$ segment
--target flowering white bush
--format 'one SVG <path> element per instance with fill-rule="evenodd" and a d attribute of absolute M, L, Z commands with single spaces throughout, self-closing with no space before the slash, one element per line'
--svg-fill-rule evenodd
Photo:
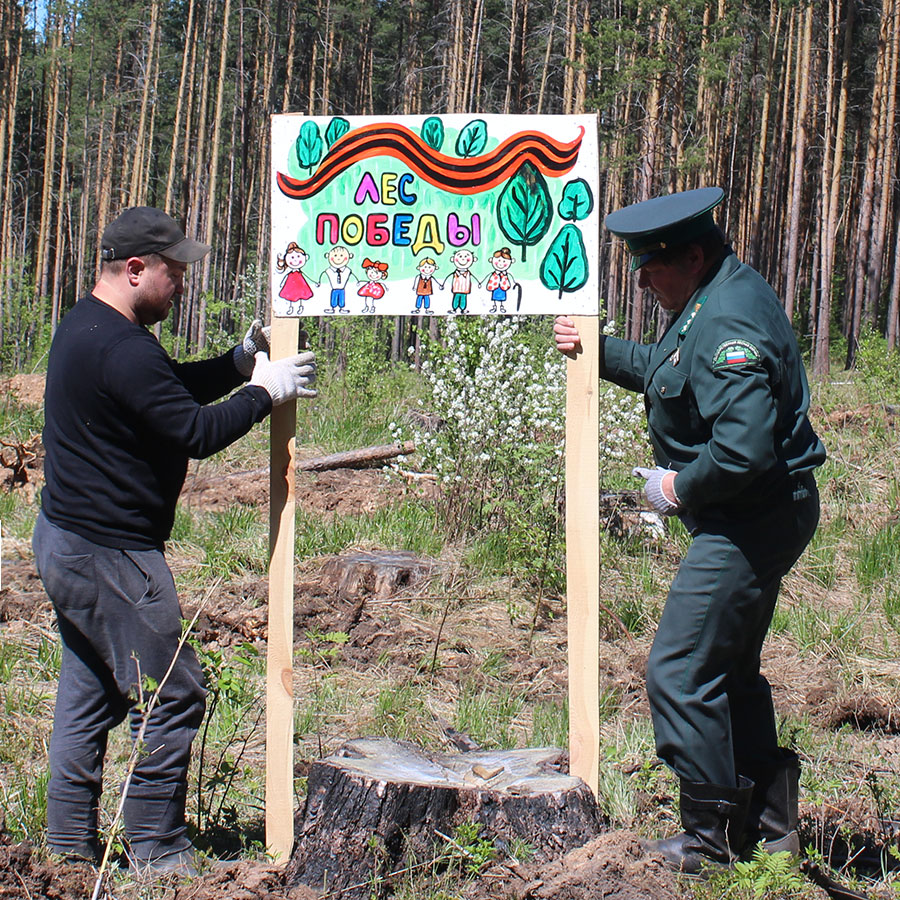
<path fill-rule="evenodd" d="M 549 446 L 554 456 L 562 455 L 564 432 L 563 416 L 565 391 L 564 361 L 553 357 L 549 348 L 542 354 L 536 354 L 518 341 L 519 323 L 512 320 L 465 320 L 462 328 L 456 319 L 449 319 L 443 337 L 443 343 L 421 367 L 430 391 L 430 413 L 441 420 L 441 427 L 432 431 L 418 430 L 412 436 L 427 466 L 446 484 L 458 479 L 471 463 L 478 469 L 496 470 L 509 454 L 530 454 Z M 398 427 L 395 437 L 402 436 Z"/>
<path fill-rule="evenodd" d="M 396 440 L 412 437 L 425 467 L 436 474 L 442 489 L 440 499 L 448 532 L 456 535 L 485 528 L 502 529 L 523 556 L 547 557 L 548 535 L 558 533 L 564 454 L 566 377 L 566 360 L 547 341 L 519 319 L 448 319 L 440 345 L 435 345 L 422 368 L 430 394 L 428 401 L 429 421 L 440 423 L 435 427 L 413 427 L 411 436 L 395 423 L 391 429 Z M 600 453 L 604 471 L 613 463 L 617 469 L 646 460 L 642 398 L 606 383 L 600 389 Z"/>

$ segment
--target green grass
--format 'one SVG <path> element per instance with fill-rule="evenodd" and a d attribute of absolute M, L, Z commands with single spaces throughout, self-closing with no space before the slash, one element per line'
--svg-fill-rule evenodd
<path fill-rule="evenodd" d="M 351 547 L 374 545 L 384 549 L 407 550 L 421 556 L 439 556 L 443 547 L 443 540 L 438 530 L 433 509 L 421 501 L 410 499 L 397 504 L 379 508 L 368 514 L 355 516 L 324 516 L 316 512 L 298 508 L 296 516 L 295 537 L 295 554 L 298 559 L 337 554 Z"/>
<path fill-rule="evenodd" d="M 474 740 L 487 749 L 516 747 L 519 743 L 517 730 L 514 726 L 514 721 L 521 711 L 525 702 L 523 693 L 503 684 L 477 685 L 472 681 L 464 684 L 458 701 L 454 718 L 454 728 L 471 736 Z"/>
<path fill-rule="evenodd" d="M 49 772 L 45 771 L 34 773 L 15 766 L 12 771 L 6 771 L 0 783 L 0 807 L 3 811 L 5 823 L 5 830 L 14 841 L 22 841 L 26 840 L 38 845 L 43 843 L 46 821 L 46 800 Z"/>
<path fill-rule="evenodd" d="M 857 541 L 855 570 L 858 582 L 862 588 L 871 590 L 876 584 L 895 582 L 900 571 L 900 521 L 891 521 L 877 529 L 874 534 L 861 536 Z"/>
<path fill-rule="evenodd" d="M 421 688 L 410 682 L 386 686 L 378 690 L 374 705 L 373 729 L 376 734 L 398 740 L 406 740 L 415 739 L 421 735 L 427 712 Z"/>
<path fill-rule="evenodd" d="M 568 730 L 569 726 L 568 703 L 567 698 L 557 702 L 540 700 L 535 702 L 532 711 L 532 728 L 528 744 L 532 746 L 546 746 L 562 748 L 568 748 Z"/>

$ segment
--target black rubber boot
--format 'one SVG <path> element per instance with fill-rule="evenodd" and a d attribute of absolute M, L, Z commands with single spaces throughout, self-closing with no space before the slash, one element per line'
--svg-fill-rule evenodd
<path fill-rule="evenodd" d="M 739 786 L 735 788 L 682 781 L 680 787 L 680 807 L 683 832 L 670 838 L 650 843 L 648 849 L 663 856 L 670 867 L 682 873 L 697 875 L 708 865 L 729 866 L 738 859 L 744 833 L 745 821 L 753 789 L 753 782 L 739 775 Z"/>
<path fill-rule="evenodd" d="M 781 762 L 767 767 L 741 766 L 742 771 L 755 783 L 746 821 L 743 854 L 749 857 L 760 840 L 768 853 L 787 851 L 796 856 L 801 851 L 797 828 L 800 763 L 796 753 L 788 749 L 780 748 Z"/>

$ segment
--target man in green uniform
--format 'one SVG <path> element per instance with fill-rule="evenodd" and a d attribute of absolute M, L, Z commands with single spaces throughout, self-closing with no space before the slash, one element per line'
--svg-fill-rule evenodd
<path fill-rule="evenodd" d="M 626 241 L 641 287 L 651 291 L 672 320 L 659 342 L 649 345 L 602 336 L 599 369 L 605 379 L 644 395 L 656 468 L 634 470 L 644 479 L 647 497 L 660 514 L 680 516 L 694 539 L 672 583 L 648 661 L 647 684 L 658 754 L 680 777 L 682 833 L 652 845 L 675 869 L 696 874 L 707 863 L 729 864 L 761 840 L 768 851 L 800 851 L 796 829 L 799 764 L 796 754 L 778 745 L 770 686 L 759 670 L 761 648 L 772 617 L 780 583 L 811 539 L 819 517 L 818 495 L 812 471 L 825 460 L 825 450 L 808 421 L 809 389 L 794 334 L 776 294 L 759 274 L 736 259 L 711 214 L 725 195 L 720 188 L 706 188 L 640 202 L 606 216 L 606 228 Z M 554 326 L 557 348 L 566 353 L 578 348 L 578 333 L 570 319 L 560 316 Z"/>

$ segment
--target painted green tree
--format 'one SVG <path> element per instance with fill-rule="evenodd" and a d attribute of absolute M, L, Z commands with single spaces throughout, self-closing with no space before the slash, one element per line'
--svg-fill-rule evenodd
<path fill-rule="evenodd" d="M 468 158 L 480 155 L 484 150 L 487 144 L 487 125 L 483 120 L 477 119 L 470 122 L 461 130 L 456 142 L 456 154 L 462 157 Z"/>
<path fill-rule="evenodd" d="M 338 140 L 346 134 L 350 129 L 350 124 L 345 118 L 339 117 L 334 117 L 326 128 L 325 139 L 329 148 Z"/>
<path fill-rule="evenodd" d="M 443 144 L 445 132 L 442 120 L 438 116 L 433 116 L 426 119 L 422 126 L 421 133 L 422 139 L 431 147 L 435 150 L 440 150 Z"/>
<path fill-rule="evenodd" d="M 583 287 L 587 282 L 589 271 L 587 256 L 580 230 L 573 223 L 566 223 L 551 244 L 541 264 L 540 277 L 542 284 L 547 288 L 557 290 L 559 299 L 566 293 L 575 291 Z"/>
<path fill-rule="evenodd" d="M 523 263 L 526 259 L 527 247 L 536 245 L 548 232 L 553 214 L 553 204 L 545 179 L 533 164 L 525 162 L 507 183 L 497 200 L 497 215 L 500 229 L 509 240 L 521 247 Z"/>
<path fill-rule="evenodd" d="M 312 121 L 305 121 L 302 126 L 295 143 L 295 150 L 298 162 L 301 167 L 310 171 L 321 161 L 324 145 L 318 125 Z"/>
<path fill-rule="evenodd" d="M 593 194 L 588 183 L 583 178 L 578 178 L 567 183 L 564 188 L 562 197 L 558 207 L 559 216 L 567 221 L 574 222 L 582 220 L 590 214 L 594 205 Z"/>

